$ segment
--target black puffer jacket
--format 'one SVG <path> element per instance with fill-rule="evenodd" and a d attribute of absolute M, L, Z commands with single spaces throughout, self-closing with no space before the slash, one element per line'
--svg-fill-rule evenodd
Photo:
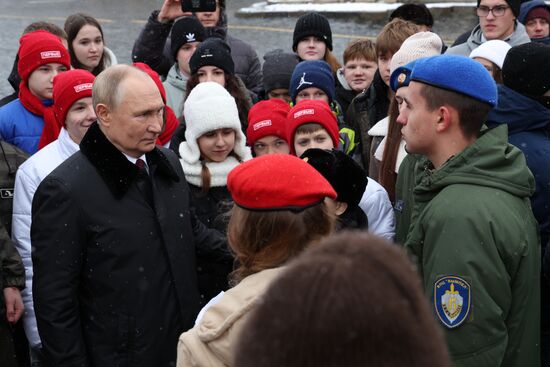
<path fill-rule="evenodd" d="M 227 244 L 222 235 L 206 229 L 189 211 L 190 193 L 179 162 L 173 153 L 163 148 L 157 148 L 146 154 L 155 205 L 149 204 L 137 183 L 138 169 L 108 141 L 97 125 L 92 124 L 80 145 L 80 150 L 55 169 L 38 187 L 33 202 L 31 234 L 34 274 L 33 291 L 37 321 L 45 355 L 51 366 L 174 366 L 176 359 L 176 348 L 179 335 L 193 325 L 199 306 L 195 267 L 195 253 L 223 260 L 227 255 Z"/>
<path fill-rule="evenodd" d="M 225 233 L 227 228 L 228 214 L 233 202 L 230 194 L 226 186 L 216 187 L 211 187 L 206 194 L 203 192 L 201 187 L 189 184 L 190 190 L 192 194 L 191 205 L 192 210 L 199 220 L 208 227 L 219 231 Z M 199 291 L 202 304 L 206 304 L 209 300 L 217 295 L 220 291 L 224 291 L 228 289 L 228 277 L 233 269 L 233 263 L 232 259 L 225 259 L 220 261 L 209 257 L 197 255 L 197 271 Z"/>
<path fill-rule="evenodd" d="M 159 10 L 155 10 L 149 17 L 145 26 L 134 44 L 132 52 L 132 60 L 135 62 L 143 62 L 147 64 L 161 75 L 166 75 L 174 62 L 170 49 L 170 40 L 169 36 L 173 22 L 165 23 L 160 23 L 157 18 Z M 247 89 L 256 95 L 260 93 L 263 87 L 262 78 L 261 65 L 255 50 L 247 43 L 239 39 L 226 34 L 227 27 L 225 10 L 223 8 L 218 26 L 208 29 L 209 33 L 213 36 L 224 38 L 231 49 L 231 53 L 235 66 L 235 73 L 244 83 Z"/>

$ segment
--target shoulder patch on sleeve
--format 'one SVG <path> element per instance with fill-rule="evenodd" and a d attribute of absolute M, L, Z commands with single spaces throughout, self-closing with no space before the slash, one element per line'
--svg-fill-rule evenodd
<path fill-rule="evenodd" d="M 437 315 L 440 321 L 448 328 L 455 328 L 461 325 L 467 318 L 470 312 L 471 302 L 471 287 L 469 283 L 461 277 L 455 276 L 444 276 L 436 279 L 434 286 L 434 304 Z"/>

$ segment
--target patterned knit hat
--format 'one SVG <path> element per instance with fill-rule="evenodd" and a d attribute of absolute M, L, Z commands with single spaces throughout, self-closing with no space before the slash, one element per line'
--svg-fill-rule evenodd
<path fill-rule="evenodd" d="M 287 140 L 286 125 L 286 120 L 288 113 L 290 110 L 290 105 L 281 99 L 270 99 L 256 103 L 250 110 L 248 116 L 248 124 L 247 133 L 248 145 L 251 146 L 258 140 L 266 136 L 273 135 L 281 138 L 286 141 Z"/>
<path fill-rule="evenodd" d="M 40 30 L 25 34 L 20 39 L 20 45 L 18 53 L 19 60 L 18 63 L 18 72 L 22 80 L 26 81 L 32 72 L 41 65 L 52 63 L 58 63 L 64 65 L 67 69 L 71 69 L 70 57 L 69 53 L 63 45 L 58 37 L 46 31 Z"/>
<path fill-rule="evenodd" d="M 390 63 L 390 72 L 392 73 L 397 68 L 417 59 L 424 57 L 433 56 L 441 54 L 442 46 L 441 38 L 437 34 L 430 32 L 418 32 L 408 37 L 402 44 L 398 51 L 393 56 Z"/>
<path fill-rule="evenodd" d="M 315 12 L 310 12 L 298 18 L 294 29 L 293 38 L 293 51 L 296 52 L 297 46 L 302 39 L 310 36 L 314 36 L 324 41 L 328 49 L 332 51 L 333 47 L 332 42 L 332 33 L 328 19 L 324 16 Z"/>
<path fill-rule="evenodd" d="M 179 49 L 185 44 L 195 42 L 202 42 L 206 37 L 206 33 L 205 29 L 198 19 L 194 17 L 186 17 L 178 20 L 173 25 L 171 33 L 171 50 L 174 60 L 176 60 Z"/>
<path fill-rule="evenodd" d="M 189 63 L 191 74 L 196 74 L 199 68 L 203 66 L 215 66 L 221 68 L 230 75 L 234 75 L 234 62 L 231 55 L 231 50 L 228 44 L 220 38 L 213 37 L 207 39 L 203 42 L 200 45 L 191 57 Z"/>
<path fill-rule="evenodd" d="M 329 98 L 330 103 L 335 97 L 335 83 L 332 71 L 330 67 L 326 62 L 318 60 L 312 60 L 310 61 L 302 61 L 295 68 L 290 81 L 290 88 L 289 90 L 292 101 L 295 105 L 297 95 L 301 90 L 312 87 L 318 88 L 324 91 Z"/>
<path fill-rule="evenodd" d="M 235 132 L 235 142 L 234 151 L 238 156 L 243 157 L 248 156 L 249 152 L 245 148 L 245 143 L 246 139 L 241 129 L 241 125 L 235 100 L 224 87 L 215 82 L 203 82 L 195 86 L 187 98 L 184 105 L 184 116 L 186 124 L 185 138 L 186 138 L 185 144 L 182 143 L 179 148 L 180 154 L 187 162 L 192 163 L 200 161 L 200 150 L 197 143 L 197 139 L 207 132 L 224 128 L 232 128 Z"/>

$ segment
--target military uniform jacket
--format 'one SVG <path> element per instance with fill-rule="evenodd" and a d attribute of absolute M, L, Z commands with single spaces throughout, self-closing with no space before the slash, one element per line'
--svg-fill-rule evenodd
<path fill-rule="evenodd" d="M 416 215 L 405 246 L 416 258 L 427 296 L 433 305 L 435 314 L 445 330 L 451 356 L 456 366 L 515 366 L 539 366 L 540 291 L 539 276 L 540 266 L 537 224 L 531 211 L 529 197 L 534 191 L 534 179 L 527 167 L 523 154 L 507 142 L 506 125 L 490 130 L 485 130 L 476 142 L 448 161 L 436 171 L 425 171 L 414 191 Z"/>
<path fill-rule="evenodd" d="M 43 180 L 34 196 L 32 212 L 31 238 L 33 246 L 32 258 L 34 270 L 33 289 L 36 316 L 44 353 L 51 366 L 167 366 L 175 364 L 178 335 L 193 325 L 199 305 L 195 267 L 195 248 L 225 255 L 226 242 L 192 217 L 189 210 L 189 190 L 179 162 L 173 153 L 163 148 L 156 148 L 146 155 L 154 202 L 148 202 L 137 184 L 138 168 L 109 142 L 97 124 L 92 124 L 81 143 L 79 151 L 65 161 Z"/>

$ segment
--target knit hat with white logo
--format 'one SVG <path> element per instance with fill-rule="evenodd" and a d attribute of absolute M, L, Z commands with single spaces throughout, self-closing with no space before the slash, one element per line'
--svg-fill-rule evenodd
<path fill-rule="evenodd" d="M 335 83 L 331 68 L 326 62 L 318 60 L 310 61 L 302 61 L 295 68 L 290 81 L 290 87 L 289 92 L 293 103 L 295 104 L 297 95 L 301 90 L 312 87 L 318 88 L 324 91 L 329 98 L 329 102 L 332 102 L 335 96 Z"/>
<path fill-rule="evenodd" d="M 195 42 L 202 42 L 206 37 L 206 33 L 205 29 L 198 19 L 194 17 L 187 17 L 177 20 L 173 25 L 171 33 L 171 51 L 175 61 L 179 50 L 184 44 Z"/>
<path fill-rule="evenodd" d="M 231 55 L 231 50 L 228 44 L 220 38 L 212 37 L 202 42 L 190 59 L 189 63 L 191 74 L 197 73 L 198 69 L 204 66 L 214 66 L 219 68 L 231 75 L 234 75 L 234 62 Z"/>
<path fill-rule="evenodd" d="M 25 34 L 20 39 L 20 45 L 18 53 L 19 60 L 18 63 L 18 72 L 22 80 L 26 81 L 32 72 L 40 66 L 45 64 L 56 63 L 64 65 L 67 69 L 71 68 L 69 52 L 63 45 L 58 37 L 46 31 L 40 30 Z"/>

